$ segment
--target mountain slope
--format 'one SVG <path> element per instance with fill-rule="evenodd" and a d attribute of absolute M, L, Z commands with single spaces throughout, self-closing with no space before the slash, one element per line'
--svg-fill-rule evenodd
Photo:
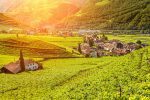
<path fill-rule="evenodd" d="M 83 29 L 87 28 L 96 29 L 149 29 L 150 27 L 150 1 L 148 0 L 108 0 L 89 0 L 87 4 L 76 14 L 64 20 L 60 25 L 63 26 L 66 21 L 69 23 L 67 27 L 70 28 L 78 28 Z"/>
<path fill-rule="evenodd" d="M 8 17 L 5 15 L 1 13 L 0 14 L 0 24 L 11 25 L 15 26 L 18 25 L 16 21 L 13 19 L 9 17 Z"/>
<path fill-rule="evenodd" d="M 12 17 L 11 17 L 5 13 L 0 13 L 0 30 L 1 30 L 5 29 L 3 30 L 13 29 L 11 28 L 16 29 L 23 29 L 30 28 L 30 26 L 29 25 L 25 25 L 25 24 L 20 22 Z"/>
<path fill-rule="evenodd" d="M 68 9 L 70 11 L 69 14 L 73 14 L 79 10 L 79 9 L 83 4 L 85 0 L 75 0 L 77 1 L 71 0 L 19 0 L 21 1 L 15 0 L 16 1 L 8 0 L 2 1 L 0 0 L 0 12 L 4 12 L 8 14 L 8 15 L 16 20 L 20 23 L 27 25 L 29 25 L 35 27 L 39 25 L 45 25 L 50 24 L 48 25 L 54 24 L 61 20 L 63 18 L 69 15 L 67 13 Z"/>

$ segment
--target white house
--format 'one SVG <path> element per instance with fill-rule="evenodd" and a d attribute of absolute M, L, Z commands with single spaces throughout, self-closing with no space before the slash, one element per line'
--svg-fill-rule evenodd
<path fill-rule="evenodd" d="M 25 68 L 27 71 L 32 71 L 36 70 L 41 69 L 41 65 L 38 63 L 32 60 L 24 60 Z"/>

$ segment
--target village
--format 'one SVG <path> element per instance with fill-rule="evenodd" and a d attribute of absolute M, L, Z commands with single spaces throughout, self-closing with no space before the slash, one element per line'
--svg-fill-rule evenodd
<path fill-rule="evenodd" d="M 122 41 L 113 39 L 114 40 L 108 40 L 108 37 L 104 34 L 101 36 L 100 37 L 96 34 L 87 34 L 83 36 L 83 43 L 79 43 L 78 46 L 78 51 L 86 57 L 93 57 L 95 58 L 105 56 L 118 56 L 125 55 L 135 50 L 137 50 L 146 46 L 148 46 L 147 44 L 143 44 L 139 39 L 136 43 L 131 42 L 127 43 L 123 42 Z"/>

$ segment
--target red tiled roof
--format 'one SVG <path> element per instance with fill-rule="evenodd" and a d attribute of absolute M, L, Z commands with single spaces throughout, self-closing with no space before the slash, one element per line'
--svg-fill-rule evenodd
<path fill-rule="evenodd" d="M 21 71 L 20 64 L 17 62 L 13 63 L 9 63 L 9 64 L 4 66 L 6 69 L 15 74 Z"/>

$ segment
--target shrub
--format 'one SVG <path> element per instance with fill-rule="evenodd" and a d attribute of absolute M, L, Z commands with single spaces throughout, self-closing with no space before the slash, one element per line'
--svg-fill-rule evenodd
<path fill-rule="evenodd" d="M 104 33 L 102 36 L 103 41 L 104 40 L 108 40 L 108 39 L 107 35 L 106 37 Z"/>
<path fill-rule="evenodd" d="M 139 40 L 138 39 L 136 43 L 140 45 L 143 43 Z"/>

